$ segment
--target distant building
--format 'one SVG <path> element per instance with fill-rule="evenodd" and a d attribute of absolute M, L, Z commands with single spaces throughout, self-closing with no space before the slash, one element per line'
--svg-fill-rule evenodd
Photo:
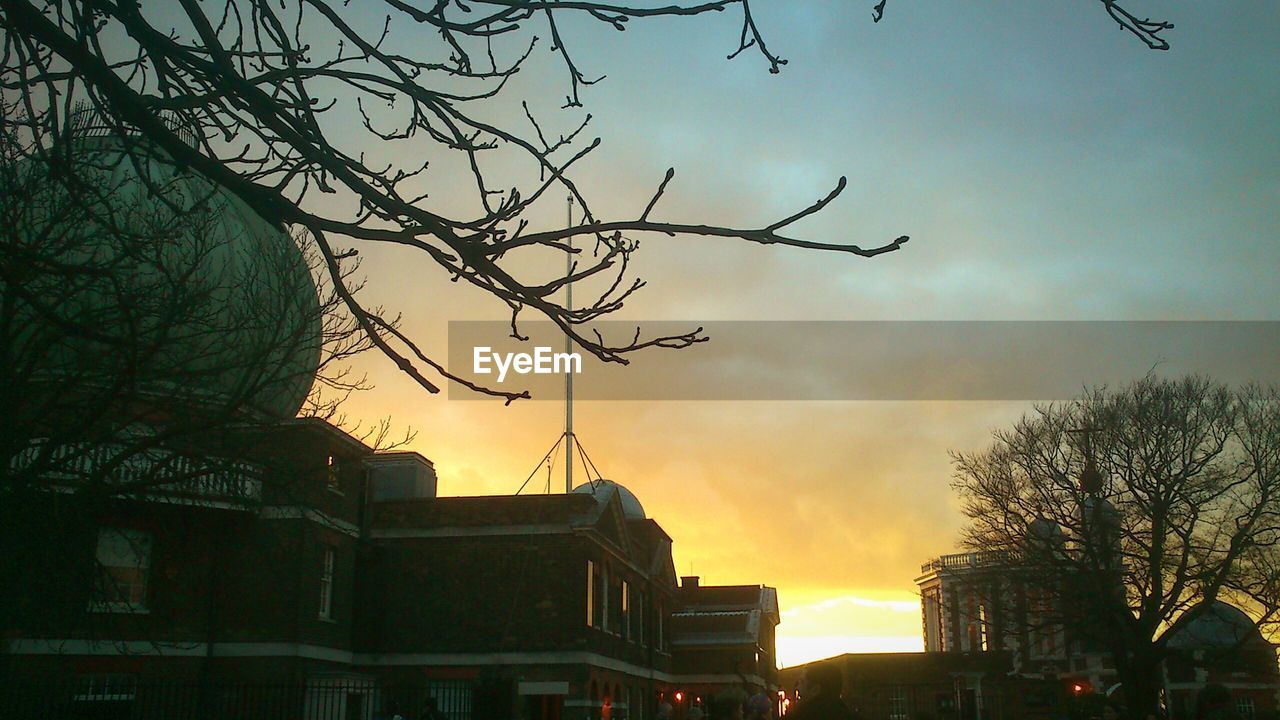
<path fill-rule="evenodd" d="M 917 582 L 921 595 L 922 628 L 927 654 L 954 655 L 973 663 L 987 662 L 978 658 L 993 656 L 1008 658 L 1009 673 L 1022 678 L 1050 680 L 1057 684 L 1059 697 L 1121 690 L 1112 656 L 1089 643 L 1089 637 L 1081 628 L 1087 617 L 1074 623 L 1066 620 L 1070 613 L 1046 612 L 1054 597 L 1033 584 L 1020 581 L 1001 558 L 982 553 L 965 553 L 938 557 L 924 564 Z M 1280 711 L 1280 672 L 1275 645 L 1266 640 L 1246 612 L 1217 600 L 1210 607 L 1190 609 L 1170 630 L 1170 655 L 1163 664 L 1161 680 L 1170 720 L 1194 719 L 1197 695 L 1210 683 L 1226 686 L 1243 720 Z"/>
<path fill-rule="evenodd" d="M 1061 687 L 1055 682 L 1023 678 L 1013 673 L 1010 653 L 993 651 L 984 653 L 941 652 L 849 654 L 780 670 L 787 711 L 804 700 L 800 692 L 800 679 L 814 665 L 836 664 L 840 669 L 843 678 L 845 702 L 864 720 L 979 720 L 1046 720 L 1060 717 Z"/>
<path fill-rule="evenodd" d="M 1011 671 L 1025 676 L 1061 679 L 1066 683 L 1103 691 L 1115 684 L 1115 671 L 1110 656 L 1090 644 L 1090 638 L 1071 623 L 1065 623 L 1053 604 L 1058 601 L 1050 591 L 1010 573 L 1007 559 L 988 553 L 973 552 L 940 556 L 923 564 L 916 582 L 921 598 L 922 633 L 926 652 L 983 653 L 997 652 L 1009 655 Z"/>
<path fill-rule="evenodd" d="M 685 576 L 682 580 L 677 597 L 679 609 L 670 616 L 674 651 L 674 669 L 688 692 L 705 698 L 726 687 L 737 687 L 752 695 L 761 692 L 772 693 L 778 689 L 778 681 L 775 648 L 775 630 L 780 620 L 777 592 L 774 588 L 756 585 L 719 586 L 701 586 L 699 576 Z"/>
<path fill-rule="evenodd" d="M 1280 674 L 1277 670 L 1277 647 L 1266 640 L 1248 615 L 1227 603 L 1217 601 L 1194 609 L 1201 613 L 1193 619 L 1175 624 L 1175 634 L 1168 642 L 1174 654 L 1164 663 L 1163 682 L 1171 717 L 1181 720 L 1194 718 L 1197 694 L 1209 683 L 1221 684 L 1230 692 L 1238 717 L 1246 719 L 1280 713 Z"/>

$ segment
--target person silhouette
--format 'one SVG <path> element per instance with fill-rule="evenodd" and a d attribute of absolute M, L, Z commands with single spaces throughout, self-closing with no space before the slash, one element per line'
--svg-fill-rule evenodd
<path fill-rule="evenodd" d="M 854 720 L 855 716 L 841 697 L 843 686 L 843 676 L 839 666 L 833 663 L 811 666 L 805 674 L 800 687 L 800 698 L 795 710 L 787 716 L 792 720 Z"/>

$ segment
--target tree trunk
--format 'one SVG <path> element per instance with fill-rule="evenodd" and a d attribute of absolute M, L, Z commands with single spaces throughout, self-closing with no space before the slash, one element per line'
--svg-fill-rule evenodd
<path fill-rule="evenodd" d="M 1127 670 L 1120 673 L 1121 686 L 1120 691 L 1125 705 L 1124 716 L 1133 720 L 1146 720 L 1147 716 L 1159 717 L 1159 694 L 1162 686 L 1159 661 L 1155 656 L 1143 653 L 1130 658 Z"/>

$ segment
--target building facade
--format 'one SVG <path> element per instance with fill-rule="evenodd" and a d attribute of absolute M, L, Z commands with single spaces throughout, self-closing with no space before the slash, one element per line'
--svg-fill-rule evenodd
<path fill-rule="evenodd" d="M 23 552 L 11 559 L 56 582 L 32 584 L 5 624 L 4 671 L 24 687 L 48 689 L 24 699 L 0 694 L 0 714 L 7 716 L 179 717 L 193 704 L 266 702 L 284 717 L 367 720 L 392 712 L 417 718 L 431 699 L 453 720 L 469 718 L 652 718 L 666 702 L 681 716 L 705 696 L 726 688 L 775 691 L 774 628 L 778 622 L 776 591 L 763 586 L 698 587 L 696 581 L 677 586 L 669 537 L 625 487 L 601 480 L 562 495 L 437 497 L 434 466 L 417 453 L 378 453 L 324 422 L 299 420 L 248 430 L 235 448 L 207 446 L 178 463 L 190 478 L 153 483 L 143 491 L 116 493 L 78 509 L 81 494 L 50 489 L 30 508 L 31 527 L 6 529 Z M 734 623 L 726 633 L 707 632 L 706 623 Z"/>
<path fill-rule="evenodd" d="M 849 654 L 783 669 L 780 674 L 785 715 L 802 700 L 801 679 L 812 666 L 833 664 L 839 667 L 843 681 L 845 701 L 862 720 L 963 720 L 1039 720 L 1059 717 L 1063 701 L 1060 686 L 1055 682 L 1020 677 L 1012 672 L 1012 657 L 1006 652 L 966 653 L 944 651 L 940 652 Z"/>
<path fill-rule="evenodd" d="M 775 632 L 780 619 L 777 593 L 774 588 L 756 585 L 714 586 L 701 585 L 699 576 L 682 577 L 677 599 L 677 611 L 671 615 L 671 635 L 674 648 L 674 672 L 679 677 L 686 693 L 692 694 L 694 702 L 728 688 L 740 689 L 748 695 L 776 692 L 779 687 L 775 655 Z"/>
<path fill-rule="evenodd" d="M 921 628 L 926 652 L 952 653 L 1004 653 L 1010 658 L 1011 671 L 1025 676 L 1060 679 L 1066 684 L 1104 690 L 1115 685 L 1115 668 L 1109 655 L 1096 647 L 1092 638 L 1080 631 L 1081 623 L 1065 622 L 1056 595 L 1033 580 L 1010 572 L 1010 563 L 1002 556 L 991 553 L 974 552 L 939 556 L 924 563 L 916 580 L 921 599 Z"/>
<path fill-rule="evenodd" d="M 921 597 L 921 622 L 926 654 L 951 655 L 980 663 L 985 656 L 1007 657 L 1009 675 L 1029 680 L 1052 681 L 1058 698 L 1123 694 L 1113 659 L 1085 630 L 1089 620 L 1052 605 L 1062 599 L 1020 576 L 1005 558 L 987 553 L 962 553 L 934 558 L 923 565 L 917 581 Z M 1219 685 L 1228 690 L 1240 718 L 1268 717 L 1280 712 L 1280 673 L 1275 645 L 1265 639 L 1250 616 L 1228 604 L 1217 600 L 1204 608 L 1190 610 L 1169 629 L 1168 654 L 1161 667 L 1160 683 L 1168 719 L 1188 720 L 1197 717 L 1197 698 L 1208 685 Z"/>

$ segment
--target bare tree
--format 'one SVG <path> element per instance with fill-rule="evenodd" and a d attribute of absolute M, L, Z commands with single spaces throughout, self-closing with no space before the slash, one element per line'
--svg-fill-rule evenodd
<path fill-rule="evenodd" d="M 583 18 L 619 32 L 635 21 L 664 16 L 696 16 L 736 8 L 740 14 L 739 41 L 730 58 L 753 50 L 775 74 L 787 62 L 768 47 L 747 0 L 720 0 L 659 6 L 579 0 L 464 0 L 363 2 L 236 0 L 143 4 L 131 0 L 0 0 L 0 25 L 5 31 L 0 88 L 26 111 L 24 132 L 39 142 L 66 132 L 68 110 L 85 100 L 122 136 L 137 130 L 183 165 L 231 191 L 271 222 L 302 227 L 312 234 L 340 295 L 373 343 L 426 390 L 437 391 L 432 373 L 461 382 L 416 342 L 345 291 L 333 242 L 404 244 L 421 252 L 453 279 L 478 286 L 505 304 L 515 321 L 526 308 L 551 319 L 582 348 L 603 360 L 625 363 L 629 353 L 649 346 L 683 347 L 700 339 L 698 331 L 666 337 L 640 337 L 613 344 L 585 330 L 584 324 L 616 310 L 644 283 L 627 270 L 640 233 L 720 237 L 871 257 L 900 248 L 907 235 L 869 246 L 808 240 L 788 233 L 793 224 L 827 207 L 846 186 L 842 177 L 827 196 L 762 227 L 722 227 L 691 220 L 661 220 L 657 207 L 675 175 L 669 169 L 644 207 L 626 219 L 602 219 L 572 177 L 575 164 L 601 144 L 586 135 L 591 116 L 578 114 L 583 88 L 596 82 L 575 60 L 564 25 L 569 18 Z M 549 120 L 528 101 L 505 123 L 487 119 L 513 78 L 543 45 L 557 55 L 566 73 L 568 115 Z M 1159 35 L 1170 23 L 1138 19 L 1111 0 L 1099 0 L 1109 16 L 1152 48 L 1168 48 Z M 581 223 L 569 228 L 537 229 L 531 219 L 538 204 L 562 201 L 566 193 L 581 208 Z M 568 308 L 557 297 L 568 281 L 593 283 L 579 291 L 579 306 Z M 436 190 L 470 186 L 470 202 L 437 199 Z M 572 258 L 568 274 L 535 260 L 548 254 Z M 391 160 L 365 160 L 376 144 L 396 149 Z M 526 394 L 468 386 L 510 400 Z M 336 132 L 334 127 L 353 124 L 363 132 Z M 876 22 L 885 14 L 884 1 L 873 6 Z M 334 196 L 316 203 L 315 192 Z"/>
<path fill-rule="evenodd" d="M 1197 376 L 1171 380 L 1149 376 L 1122 389 L 1093 389 L 1071 402 L 1039 406 L 1010 429 L 996 432 L 991 447 L 975 453 L 954 453 L 956 488 L 968 519 L 963 545 L 984 552 L 990 568 L 1045 595 L 1033 614 L 1040 626 L 1072 627 L 1076 637 L 1111 654 L 1132 716 L 1140 719 L 1156 709 L 1161 666 L 1180 630 L 1221 600 L 1245 610 L 1268 636 L 1276 624 L 1280 593 L 1280 391 L 1252 385 L 1236 390 Z"/>

